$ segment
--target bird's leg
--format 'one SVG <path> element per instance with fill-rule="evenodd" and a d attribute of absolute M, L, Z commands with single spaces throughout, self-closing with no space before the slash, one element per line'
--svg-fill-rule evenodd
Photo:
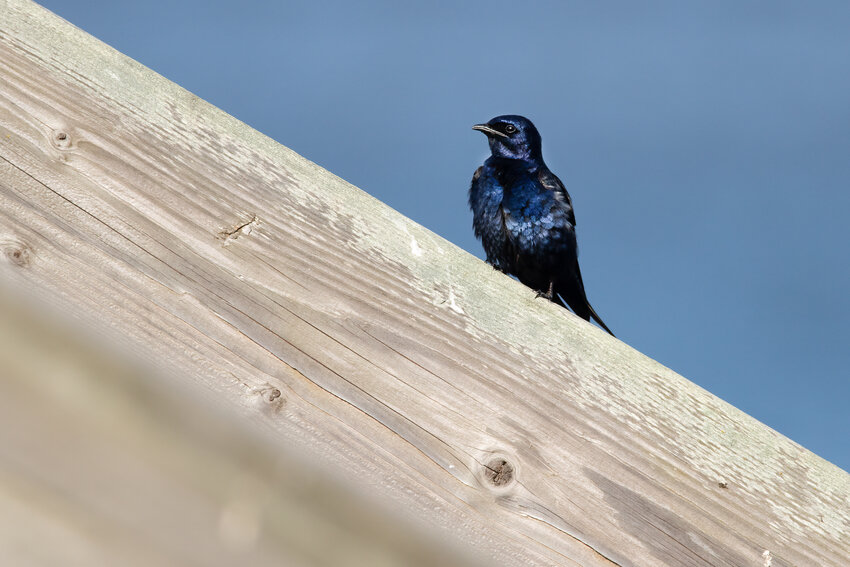
<path fill-rule="evenodd" d="M 552 300 L 554 293 L 553 289 L 554 285 L 554 281 L 550 280 L 549 288 L 547 292 L 537 291 L 536 298 L 543 297 L 549 300 Z"/>
<path fill-rule="evenodd" d="M 487 262 L 489 263 L 494 270 L 504 273 L 506 273 L 506 270 L 497 262 L 488 260 Z"/>

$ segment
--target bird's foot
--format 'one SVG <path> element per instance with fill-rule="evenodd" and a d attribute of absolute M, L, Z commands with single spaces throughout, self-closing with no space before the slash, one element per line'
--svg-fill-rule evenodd
<path fill-rule="evenodd" d="M 548 291 L 543 291 L 537 290 L 535 299 L 542 297 L 546 299 L 551 301 L 554 296 L 554 282 L 550 282 L 549 286 Z"/>

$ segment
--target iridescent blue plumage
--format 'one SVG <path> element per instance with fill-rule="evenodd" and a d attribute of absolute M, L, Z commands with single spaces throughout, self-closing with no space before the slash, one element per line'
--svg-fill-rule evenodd
<path fill-rule="evenodd" d="M 534 125 L 526 118 L 514 115 L 495 117 L 487 123 L 473 126 L 488 137 L 491 155 L 474 174 L 469 193 L 469 205 L 473 212 L 473 226 L 476 236 L 481 239 L 489 263 L 499 270 L 514 275 L 524 284 L 536 290 L 541 295 L 565 307 L 569 305 L 575 313 L 586 320 L 592 317 L 600 326 L 613 335 L 588 302 L 579 269 L 574 214 L 570 198 L 563 184 L 547 167 L 543 161 L 540 136 Z"/>

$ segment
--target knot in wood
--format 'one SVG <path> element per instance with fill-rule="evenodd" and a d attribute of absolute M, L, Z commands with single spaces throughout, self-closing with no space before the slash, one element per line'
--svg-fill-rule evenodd
<path fill-rule="evenodd" d="M 3 247 L 5 256 L 14 265 L 23 268 L 28 267 L 30 264 L 31 255 L 30 248 L 24 243 L 17 241 L 7 242 Z"/>
<path fill-rule="evenodd" d="M 53 138 L 53 142 L 56 147 L 60 149 L 67 149 L 71 147 L 71 139 L 69 134 L 64 131 L 60 130 L 54 132 Z"/>
<path fill-rule="evenodd" d="M 258 408 L 264 413 L 268 415 L 274 415 L 280 412 L 286 406 L 286 400 L 283 393 L 280 389 L 269 384 L 265 384 L 264 386 L 250 391 L 250 395 L 251 405 Z"/>
<path fill-rule="evenodd" d="M 485 479 L 495 487 L 504 488 L 513 482 L 515 475 L 515 469 L 513 465 L 503 458 L 498 457 L 489 461 L 485 466 L 484 475 Z"/>

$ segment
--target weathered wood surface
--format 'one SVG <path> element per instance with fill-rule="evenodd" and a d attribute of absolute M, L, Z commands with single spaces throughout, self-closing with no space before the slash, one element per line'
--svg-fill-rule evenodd
<path fill-rule="evenodd" d="M 436 545 L 433 535 L 348 489 L 338 480 L 266 442 L 266 436 L 247 431 L 218 408 L 198 402 L 200 385 L 169 380 L 138 361 L 80 333 L 3 289 L 0 295 L 0 529 L 0 565 L 13 567 L 46 566 L 79 567 L 204 565 L 373 567 L 395 565 L 430 567 L 474 564 L 459 551 Z M 266 403 L 276 403 L 276 389 L 262 393 Z"/>
<path fill-rule="evenodd" d="M 846 565 L 850 552 L 850 476 L 638 352 L 551 304 L 344 182 L 26 0 L 8 0 L 0 20 L 0 238 L 6 257 L 0 277 L 108 327 L 142 352 L 203 385 L 211 395 L 260 428 L 272 430 L 281 445 L 313 453 L 384 498 L 509 565 Z M 271 387 L 282 392 L 275 404 L 263 403 L 261 393 Z M 487 466 L 508 461 L 497 476 Z"/>

